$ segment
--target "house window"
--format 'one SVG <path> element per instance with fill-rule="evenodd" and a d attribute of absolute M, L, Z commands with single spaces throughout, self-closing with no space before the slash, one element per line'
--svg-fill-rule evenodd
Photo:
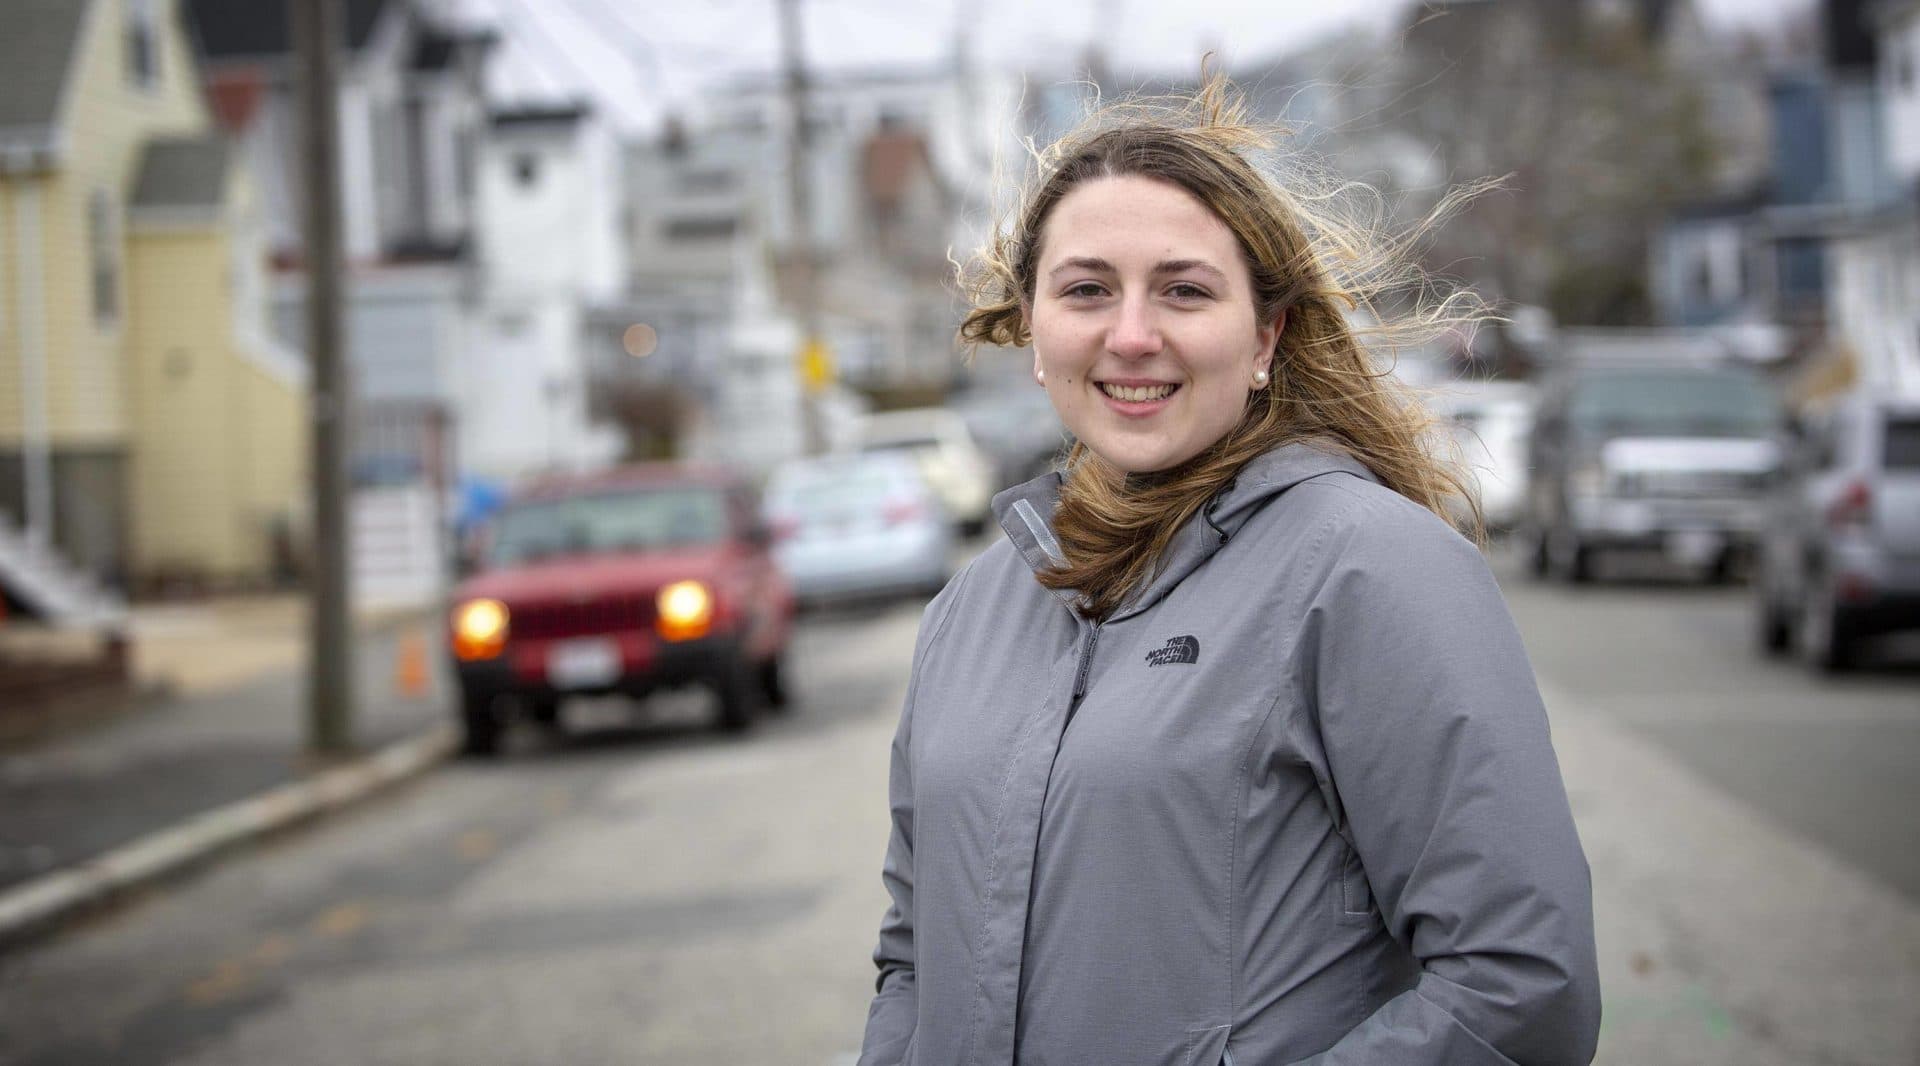
<path fill-rule="evenodd" d="M 1713 273 L 1710 259 L 1703 253 L 1692 265 L 1688 297 L 1693 304 L 1707 304 L 1713 301 Z"/>
<path fill-rule="evenodd" d="M 125 28 L 125 66 L 129 83 L 141 89 L 152 89 L 157 85 L 159 70 L 159 29 L 158 0 L 124 0 Z"/>
<path fill-rule="evenodd" d="M 682 171 L 678 176 L 677 187 L 681 193 L 694 194 L 724 192 L 731 191 L 735 183 L 735 176 L 731 171 L 720 169 Z"/>
<path fill-rule="evenodd" d="M 665 226 L 666 238 L 671 241 L 704 241 L 730 238 L 736 230 L 736 219 L 729 217 L 709 218 L 681 218 L 668 221 Z"/>
<path fill-rule="evenodd" d="M 94 316 L 97 322 L 107 324 L 117 319 L 119 310 L 117 278 L 117 228 L 114 224 L 114 206 L 108 192 L 96 190 L 90 199 L 88 213 L 88 242 Z"/>

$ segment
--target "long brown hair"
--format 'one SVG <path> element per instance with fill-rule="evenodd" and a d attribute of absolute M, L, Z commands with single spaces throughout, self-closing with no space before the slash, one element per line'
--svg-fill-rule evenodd
<path fill-rule="evenodd" d="M 1019 347 L 1032 342 L 1023 308 L 1034 298 L 1040 243 L 1051 211 L 1079 184 L 1103 177 L 1142 176 L 1172 183 L 1205 204 L 1233 232 L 1249 268 L 1258 322 L 1284 317 L 1267 388 L 1251 392 L 1242 418 L 1221 440 L 1172 470 L 1125 475 L 1076 441 L 1068 453 L 1054 526 L 1066 561 L 1038 575 L 1048 588 L 1075 590 L 1084 616 L 1103 620 L 1147 584 L 1172 537 L 1249 461 L 1287 442 L 1311 440 L 1345 451 L 1367 466 L 1385 485 L 1446 518 L 1450 496 L 1468 500 L 1467 533 L 1484 537 L 1478 502 L 1455 462 L 1434 454 L 1429 415 L 1374 357 L 1476 324 L 1493 316 L 1473 293 L 1442 290 L 1412 258 L 1422 238 L 1487 184 L 1452 189 L 1422 221 L 1398 234 L 1388 234 L 1382 201 L 1363 185 L 1333 179 L 1298 155 L 1284 162 L 1275 150 L 1282 131 L 1250 122 L 1239 94 L 1216 74 L 1190 96 L 1128 101 L 1098 109 L 1082 126 L 1035 155 L 1035 172 L 1015 211 L 959 274 L 971 307 L 959 331 L 965 343 Z M 1285 179 L 1262 172 L 1289 169 Z"/>

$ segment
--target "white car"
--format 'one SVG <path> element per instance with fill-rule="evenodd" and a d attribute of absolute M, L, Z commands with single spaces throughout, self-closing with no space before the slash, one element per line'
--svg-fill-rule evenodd
<path fill-rule="evenodd" d="M 863 452 L 900 451 L 912 455 L 953 521 L 970 536 L 984 528 L 990 516 L 990 501 L 997 487 L 993 462 L 974 440 L 962 416 L 946 408 L 921 408 L 868 414 L 856 429 L 856 449 Z"/>
<path fill-rule="evenodd" d="M 773 539 L 773 553 L 800 602 L 814 604 L 836 599 L 896 593 L 934 594 L 952 574 L 954 531 L 942 505 L 911 458 L 901 453 L 833 455 L 791 460 L 774 470 L 763 497 L 763 511 Z"/>
<path fill-rule="evenodd" d="M 1528 489 L 1527 448 L 1532 426 L 1535 399 L 1531 388 L 1521 382 L 1456 382 L 1436 387 L 1427 397 L 1429 407 L 1451 436 L 1477 490 L 1485 522 L 1492 531 L 1505 531 L 1514 528 L 1523 516 Z"/>

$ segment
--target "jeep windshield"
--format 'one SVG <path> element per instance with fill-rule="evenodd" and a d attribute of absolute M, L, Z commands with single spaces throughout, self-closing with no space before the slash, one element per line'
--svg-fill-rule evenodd
<path fill-rule="evenodd" d="M 1770 435 L 1780 420 L 1780 404 L 1762 380 L 1740 372 L 1672 368 L 1585 374 L 1575 385 L 1569 406 L 1569 416 L 1575 431 L 1600 436 L 1643 435 L 1722 437 L 1756 437 Z"/>
<path fill-rule="evenodd" d="M 501 511 L 494 523 L 488 557 L 492 566 L 507 566 L 560 556 L 651 551 L 717 543 L 726 538 L 728 530 L 725 502 L 721 491 L 693 486 L 652 489 L 613 491 L 514 504 Z"/>

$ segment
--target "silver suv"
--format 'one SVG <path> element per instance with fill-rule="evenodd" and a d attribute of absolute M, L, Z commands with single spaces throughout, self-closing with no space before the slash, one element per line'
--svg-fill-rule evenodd
<path fill-rule="evenodd" d="M 1778 654 L 1794 648 L 1816 669 L 1839 670 L 1853 665 L 1865 638 L 1890 631 L 1920 628 L 1920 398 L 1897 402 L 1860 393 L 1796 423 L 1795 441 L 1774 498 L 1754 583 L 1758 629 L 1764 650 Z"/>
<path fill-rule="evenodd" d="M 1531 548 L 1533 571 L 1581 583 L 1590 580 L 1602 552 L 1654 553 L 1719 581 L 1728 578 L 1752 550 L 1761 524 L 1767 488 L 1776 471 L 1783 412 L 1772 388 L 1756 373 L 1740 365 L 1608 361 L 1565 366 L 1544 384 L 1528 453 L 1531 476 L 1520 535 Z"/>

